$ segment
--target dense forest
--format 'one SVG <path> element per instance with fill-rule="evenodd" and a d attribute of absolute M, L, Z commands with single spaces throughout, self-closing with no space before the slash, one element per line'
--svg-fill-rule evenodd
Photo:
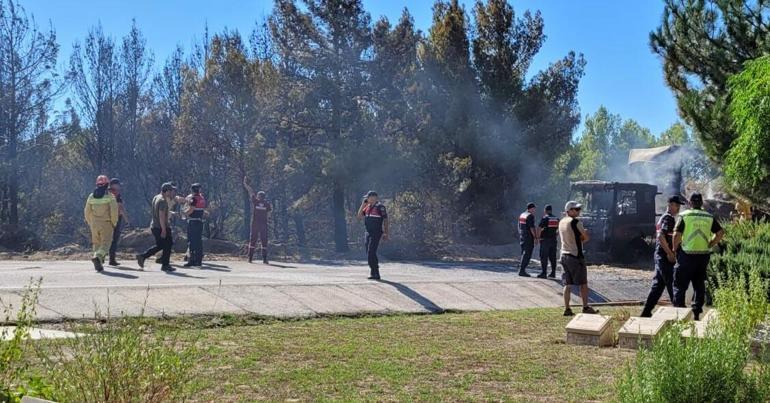
<path fill-rule="evenodd" d="M 61 44 L 57 42 L 54 20 L 45 30 L 14 0 L 0 1 L 0 223 L 33 231 L 49 246 L 86 241 L 88 230 L 83 224 L 82 205 L 98 173 L 122 179 L 127 210 L 134 226 L 143 227 L 148 221 L 148 204 L 162 182 L 173 181 L 184 191 L 192 182 L 201 182 L 211 205 L 210 236 L 238 241 L 247 235 L 250 204 L 242 182 L 247 176 L 254 187 L 265 190 L 274 207 L 270 231 L 278 242 L 328 246 L 344 252 L 361 231 L 353 216 L 365 191 L 375 188 L 385 200 L 392 218 L 393 238 L 414 248 L 441 239 L 504 243 L 515 236 L 511 222 L 527 201 L 559 205 L 566 199 L 570 179 L 610 178 L 613 164 L 626 157 L 628 148 L 695 141 L 687 128 L 680 124 L 657 136 L 637 122 L 614 115 L 603 107 L 587 118 L 583 135 L 574 136 L 582 120 L 576 94 L 587 62 L 577 49 L 538 72 L 529 68 L 546 39 L 544 21 L 539 11 L 516 13 L 506 0 L 477 1 L 469 11 L 455 0 L 434 2 L 432 24 L 426 33 L 417 29 L 407 9 L 398 21 L 371 18 L 359 0 L 276 0 L 272 14 L 246 35 L 236 31 L 212 32 L 201 26 L 202 39 L 188 50 L 180 47 L 163 61 L 156 61 L 137 21 L 123 37 L 108 35 L 99 24 L 87 30 L 75 44 L 69 60 L 59 61 Z"/>

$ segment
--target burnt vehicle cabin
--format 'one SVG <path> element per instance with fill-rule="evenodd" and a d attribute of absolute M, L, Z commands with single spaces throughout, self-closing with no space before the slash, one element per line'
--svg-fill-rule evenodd
<path fill-rule="evenodd" d="M 571 183 L 571 198 L 583 204 L 581 220 L 591 236 L 591 241 L 586 244 L 587 258 L 594 261 L 609 258 L 621 261 L 632 261 L 650 250 L 650 244 L 655 234 L 656 207 L 655 198 L 658 193 L 655 185 L 646 184 L 599 181 L 582 181 Z"/>

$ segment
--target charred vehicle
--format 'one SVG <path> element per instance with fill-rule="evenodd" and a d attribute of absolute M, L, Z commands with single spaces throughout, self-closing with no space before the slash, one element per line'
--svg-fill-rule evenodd
<path fill-rule="evenodd" d="M 620 261 L 632 261 L 650 251 L 650 244 L 655 234 L 656 211 L 655 198 L 658 193 L 656 186 L 651 184 L 596 181 L 571 182 L 571 200 L 575 200 L 583 204 L 581 220 L 592 238 L 586 245 L 587 256 L 589 260 L 599 260 L 607 257 Z"/>

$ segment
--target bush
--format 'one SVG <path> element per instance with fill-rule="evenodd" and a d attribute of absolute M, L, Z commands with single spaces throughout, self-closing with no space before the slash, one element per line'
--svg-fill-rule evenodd
<path fill-rule="evenodd" d="M 55 388 L 54 398 L 60 401 L 103 402 L 149 402 L 176 401 L 185 399 L 186 387 L 191 379 L 190 371 L 196 354 L 195 343 L 184 344 L 178 339 L 177 333 L 145 326 L 141 319 L 123 318 L 109 320 L 90 329 L 84 329 L 89 333 L 69 339 L 56 341 L 40 348 L 39 353 L 47 377 Z"/>
<path fill-rule="evenodd" d="M 720 313 L 717 320 L 709 323 L 705 339 L 691 338 L 683 339 L 680 334 L 688 324 L 682 323 L 673 325 L 657 338 L 649 350 L 641 350 L 634 361 L 626 369 L 618 384 L 618 400 L 622 402 L 760 402 L 770 399 L 770 365 L 766 362 L 750 362 L 751 352 L 750 338 L 759 323 L 767 318 L 768 310 L 767 294 L 768 282 L 760 277 L 760 270 L 755 269 L 745 273 L 726 273 L 721 276 L 720 286 L 714 290 L 714 302 Z"/>
<path fill-rule="evenodd" d="M 761 278 L 766 280 L 770 279 L 770 223 L 764 222 L 742 221 L 725 225 L 725 235 L 720 253 L 713 255 L 709 266 L 710 287 L 712 291 L 718 287 L 720 279 L 725 276 L 741 276 L 747 279 L 750 272 L 757 271 Z M 770 292 L 767 297 L 770 299 Z"/>
<path fill-rule="evenodd" d="M 51 388 L 38 376 L 31 372 L 29 362 L 25 357 L 29 351 L 28 347 L 29 331 L 35 317 L 35 309 L 40 282 L 39 280 L 30 284 L 23 294 L 21 303 L 15 316 L 15 327 L 12 332 L 8 330 L 0 331 L 0 402 L 19 402 L 23 396 L 27 395 L 45 398 L 51 398 Z M 3 313 L 4 323 L 11 323 L 11 306 L 3 304 Z M 5 336 L 13 334 L 9 339 L 5 341 Z"/>

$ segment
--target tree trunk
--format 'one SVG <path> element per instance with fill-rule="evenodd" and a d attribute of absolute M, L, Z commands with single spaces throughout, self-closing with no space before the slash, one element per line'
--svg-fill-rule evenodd
<path fill-rule="evenodd" d="M 10 163 L 10 170 L 8 178 L 9 217 L 9 224 L 13 225 L 17 225 L 19 221 L 18 212 L 18 206 L 19 202 L 18 197 L 18 166 L 17 143 L 18 137 L 16 133 L 10 133 L 8 144 L 8 155 Z"/>
<path fill-rule="evenodd" d="M 296 229 L 297 239 L 298 246 L 302 247 L 306 246 L 306 235 L 305 231 L 303 215 L 301 214 L 294 214 L 293 217 L 295 224 Z"/>
<path fill-rule="evenodd" d="M 349 250 L 348 243 L 347 227 L 345 215 L 344 196 L 344 187 L 337 178 L 336 180 L 335 178 L 333 186 L 333 199 L 332 204 L 334 227 L 335 250 L 338 252 L 345 252 Z"/>

